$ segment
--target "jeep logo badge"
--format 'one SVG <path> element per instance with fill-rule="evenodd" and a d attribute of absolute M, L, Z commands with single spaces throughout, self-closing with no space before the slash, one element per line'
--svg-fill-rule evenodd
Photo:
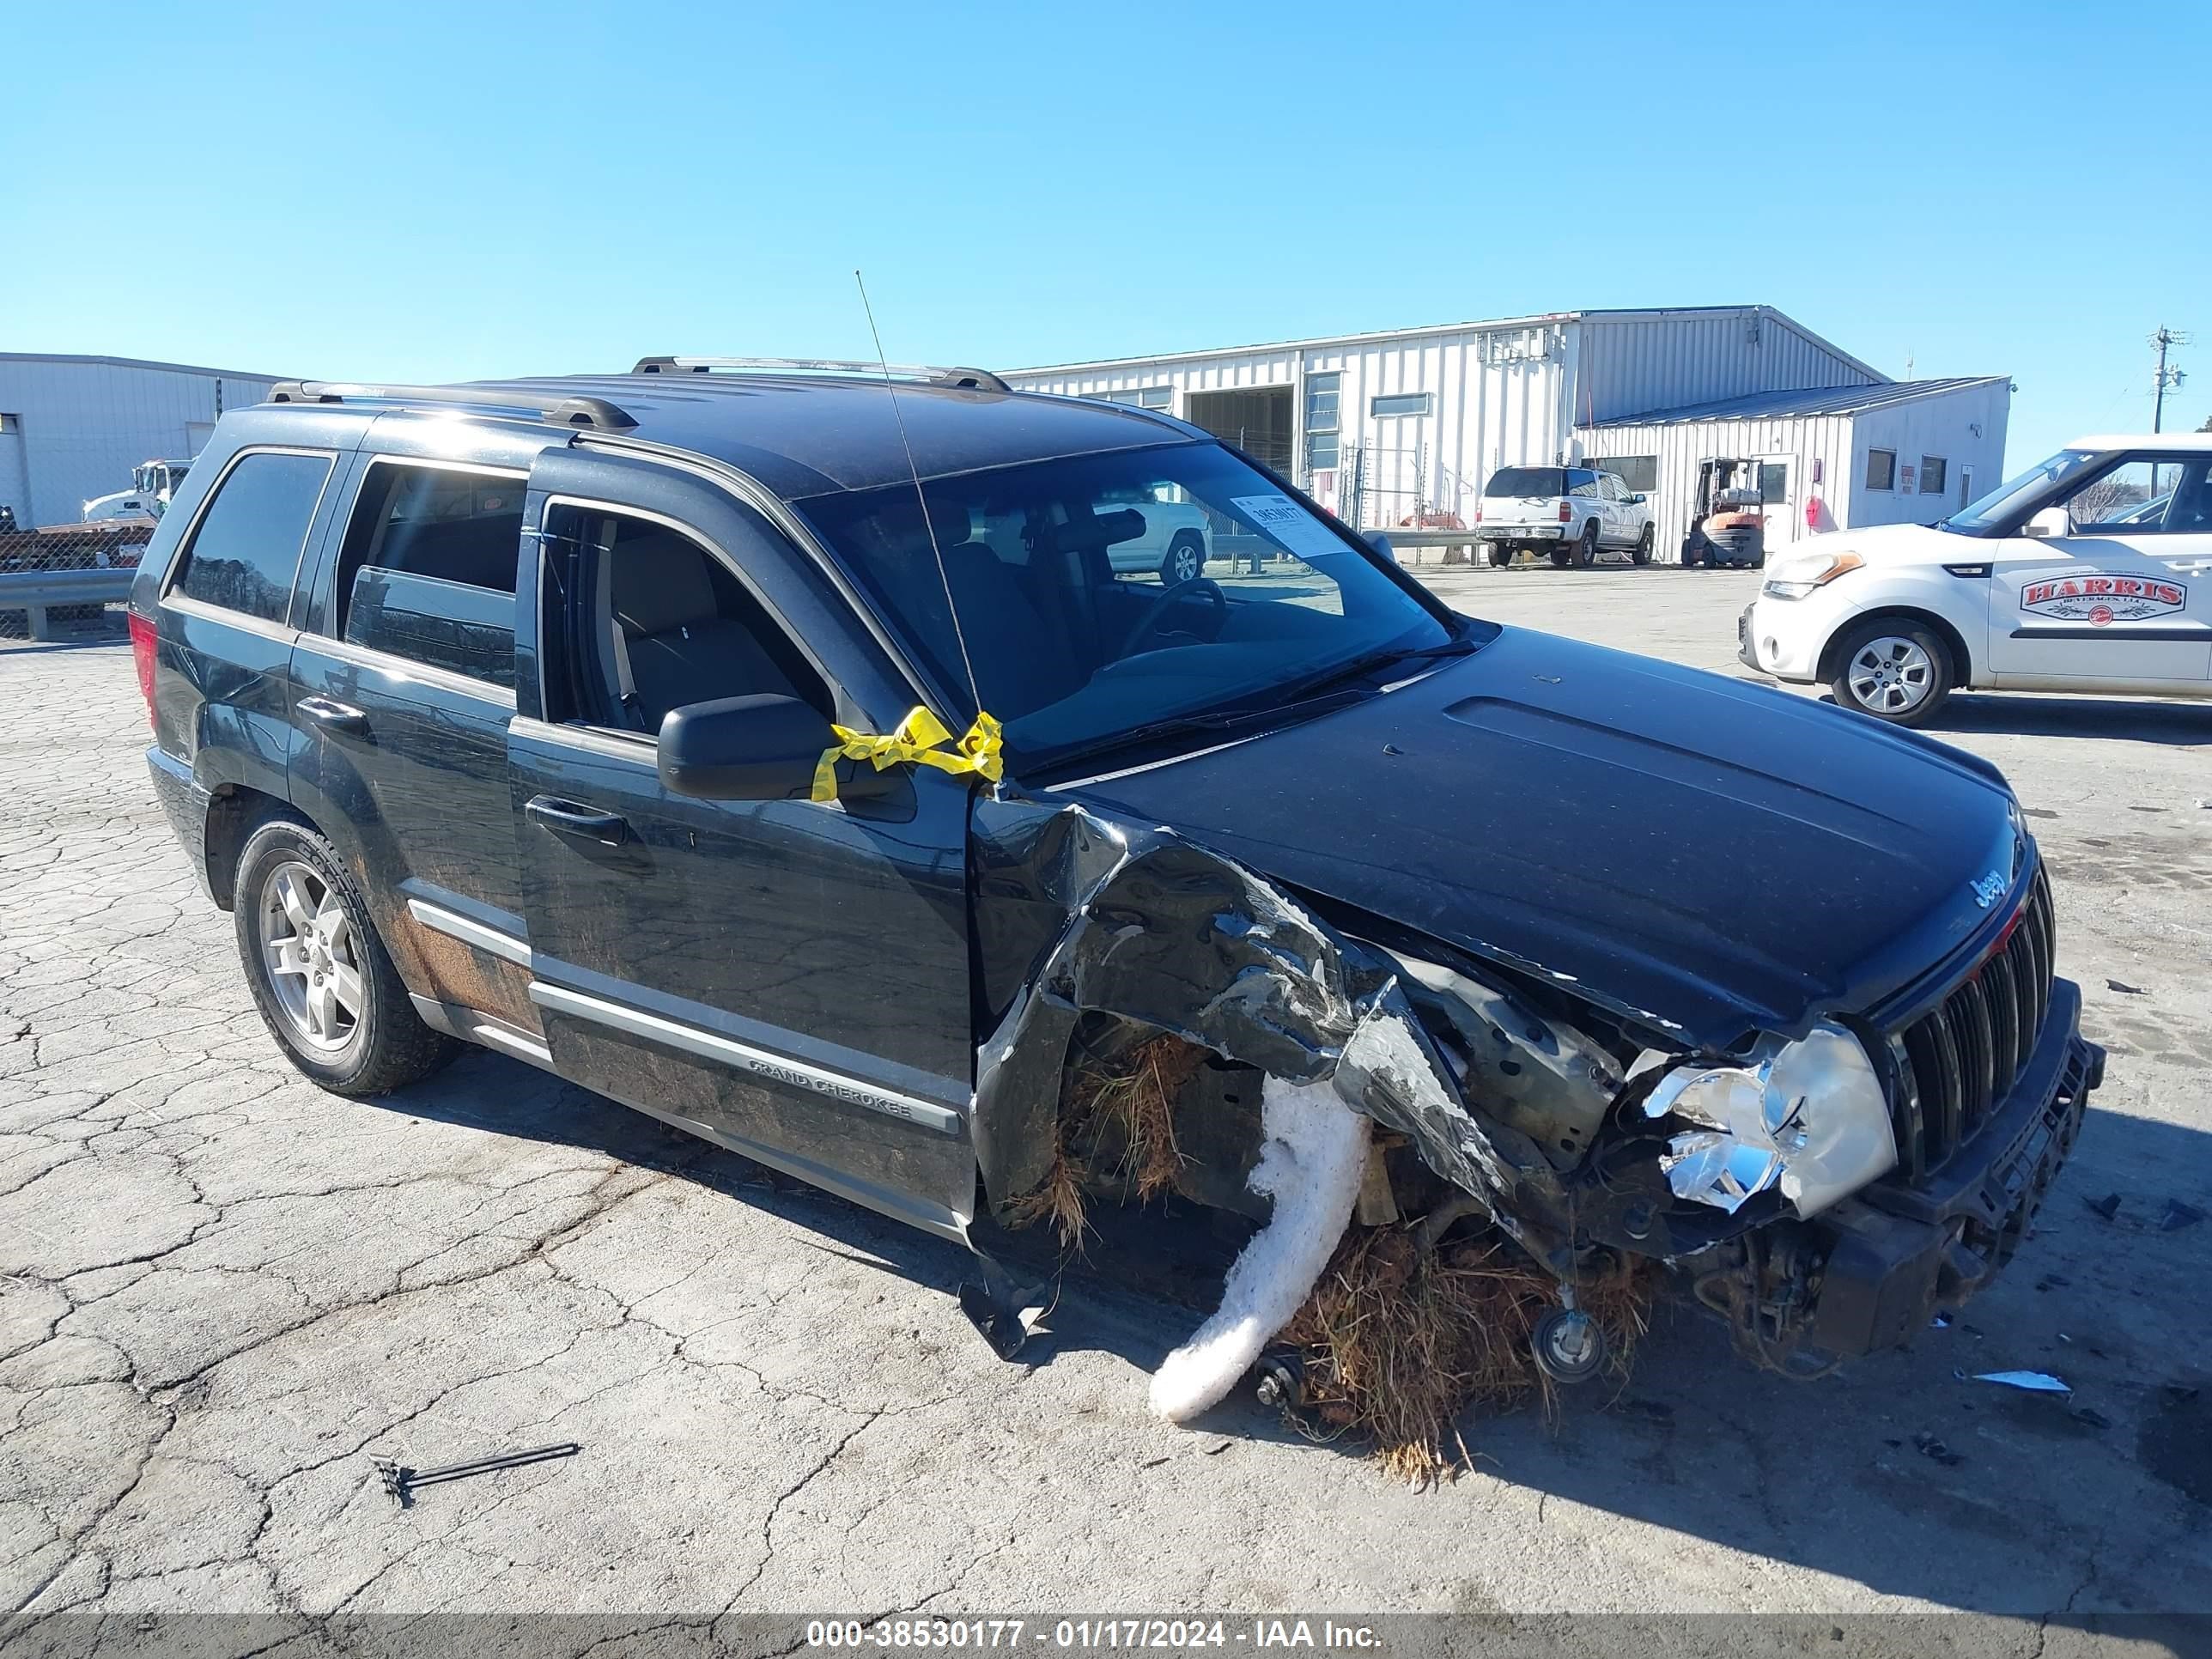
<path fill-rule="evenodd" d="M 1970 889 L 1980 908 L 1990 908 L 2005 891 L 2007 884 L 1999 872 L 1993 870 L 1981 878 L 1970 884 Z"/>

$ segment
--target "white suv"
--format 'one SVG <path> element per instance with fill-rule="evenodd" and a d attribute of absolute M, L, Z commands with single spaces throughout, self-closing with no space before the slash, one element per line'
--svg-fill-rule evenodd
<path fill-rule="evenodd" d="M 1739 654 L 1747 665 L 1785 681 L 1829 684 L 1838 704 L 1906 726 L 1928 720 L 1955 687 L 2212 697 L 2212 434 L 2085 437 L 1948 519 L 1931 526 L 1901 525 L 1837 533 L 1769 568 L 1760 596 L 1738 619 Z"/>
<path fill-rule="evenodd" d="M 1212 553 L 1207 512 L 1194 502 L 1161 499 L 1161 491 L 1130 491 L 1108 494 L 1100 505 L 1134 509 L 1144 519 L 1144 532 L 1132 539 L 1114 543 L 1107 551 L 1115 573 L 1157 572 L 1164 582 L 1172 585 L 1197 579 Z"/>
<path fill-rule="evenodd" d="M 1592 565 L 1601 550 L 1627 551 L 1639 566 L 1651 560 L 1655 531 L 1646 495 L 1631 491 L 1618 474 L 1585 467 L 1513 465 L 1500 468 L 1490 478 L 1475 515 L 1477 535 L 1488 547 L 1491 564 L 1506 566 L 1517 551 L 1547 552 L 1557 568 Z"/>

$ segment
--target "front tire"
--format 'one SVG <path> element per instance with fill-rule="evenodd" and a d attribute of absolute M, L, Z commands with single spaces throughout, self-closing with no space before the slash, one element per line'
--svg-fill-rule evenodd
<path fill-rule="evenodd" d="M 448 1062 L 459 1049 L 453 1039 L 430 1029 L 417 1017 L 356 886 L 331 843 L 303 823 L 276 818 L 254 830 L 240 855 L 233 916 L 243 966 L 263 1021 L 298 1070 L 325 1090 L 349 1097 L 381 1094 L 420 1079 Z"/>
<path fill-rule="evenodd" d="M 1837 704 L 1899 726 L 1917 726 L 1931 717 L 1946 702 L 1954 684 L 1949 653 L 1942 641 L 1924 626 L 1895 618 L 1876 618 L 1851 631 L 1839 651 L 1829 685 Z"/>
<path fill-rule="evenodd" d="M 1194 580 L 1204 572 L 1205 551 L 1202 541 L 1195 532 L 1185 532 L 1176 534 L 1169 547 L 1160 571 L 1163 581 L 1171 585 Z"/>

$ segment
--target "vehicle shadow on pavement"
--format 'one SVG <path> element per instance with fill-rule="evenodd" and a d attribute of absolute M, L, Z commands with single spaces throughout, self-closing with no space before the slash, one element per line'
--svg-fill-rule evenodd
<path fill-rule="evenodd" d="M 1940 739 L 1954 733 L 2040 737 L 2114 737 L 2135 741 L 2185 745 L 2212 743 L 2212 702 L 2024 694 L 1960 692 L 1953 696 L 1921 730 Z"/>
<path fill-rule="evenodd" d="M 1627 1382 L 1568 1391 L 1555 1411 L 1469 1412 L 1458 1426 L 1480 1474 L 1538 1494 L 1546 1525 L 1571 1525 L 1577 1507 L 1641 1522 L 1945 1608 L 2038 1615 L 2081 1604 L 2165 1611 L 2212 1609 L 2212 1337 L 2197 1313 L 2212 1261 L 2212 1223 L 2172 1225 L 2168 1200 L 2212 1211 L 2212 1135 L 2091 1107 L 2081 1141 L 2028 1242 L 1995 1285 L 1947 1327 L 1929 1329 L 1907 1350 L 1858 1359 L 1812 1383 L 1782 1380 L 1738 1358 L 1718 1324 L 1671 1305 L 1659 1310 Z M 503 1134 L 591 1148 L 741 1201 L 806 1231 L 809 1247 L 939 1291 L 948 1340 L 973 1341 L 952 1294 L 975 1266 L 968 1253 L 513 1061 L 471 1054 L 440 1079 L 370 1104 Z M 1099 1206 L 1085 1256 L 1063 1258 L 1048 1233 L 978 1232 L 1019 1279 L 1043 1279 L 1054 1306 L 1005 1375 L 1049 1366 L 1058 1354 L 1109 1352 L 1147 1374 L 1202 1321 L 1251 1224 L 1183 1205 L 1176 1212 Z M 1311 1442 L 1241 1390 L 1194 1425 L 1214 1435 L 1297 1444 L 1358 1466 L 1363 1448 Z M 1457 1526 L 1486 1484 L 1460 1480 L 1431 1495 L 1437 1526 Z M 1978 1372 L 2054 1373 L 2072 1392 L 2039 1395 L 1975 1379 Z M 2090 1203 L 2117 1190 L 2122 1201 L 2109 1218 Z M 539 1086 L 517 1088 L 487 1068 L 510 1070 Z"/>

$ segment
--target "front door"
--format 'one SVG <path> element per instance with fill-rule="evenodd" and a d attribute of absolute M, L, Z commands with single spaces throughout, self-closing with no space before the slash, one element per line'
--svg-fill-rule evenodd
<path fill-rule="evenodd" d="M 2141 453 L 2129 456 L 2070 495 L 2066 533 L 2045 537 L 2016 535 L 1998 543 L 1991 583 L 1990 664 L 2001 678 L 2015 683 L 2081 681 L 2197 688 L 2212 674 L 2212 456 Z"/>
<path fill-rule="evenodd" d="M 507 750 L 536 999 L 556 1066 L 565 1076 L 903 1220 L 958 1237 L 972 1209 L 975 1164 L 968 1124 L 973 1064 L 965 873 L 969 793 L 963 782 L 928 769 L 907 769 L 894 794 L 854 802 L 701 800 L 668 790 L 656 770 L 656 732 L 668 711 L 691 703 L 762 693 L 799 697 L 841 723 L 888 732 L 912 701 L 866 659 L 858 623 L 769 520 L 714 485 L 645 464 L 551 451 L 532 474 L 529 512 L 541 549 L 526 598 L 538 646 L 522 695 L 545 716 L 517 719 Z"/>

